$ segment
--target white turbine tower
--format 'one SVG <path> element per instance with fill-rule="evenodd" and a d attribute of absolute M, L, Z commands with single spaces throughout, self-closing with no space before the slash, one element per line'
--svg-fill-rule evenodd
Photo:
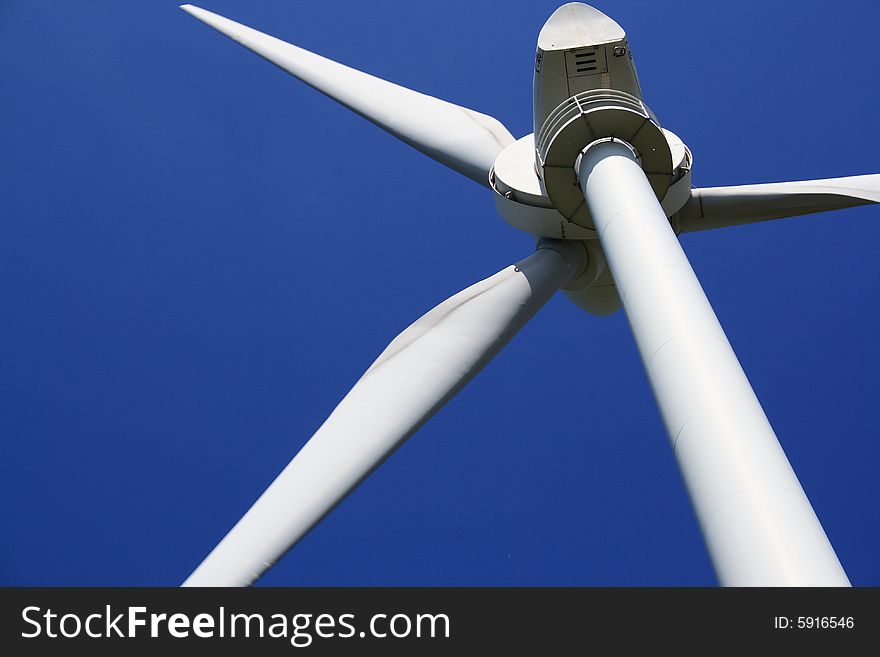
<path fill-rule="evenodd" d="M 559 288 L 583 309 L 602 316 L 624 307 L 720 583 L 727 586 L 786 585 L 849 586 L 849 582 L 738 361 L 676 237 L 681 233 L 880 202 L 880 175 L 702 189 L 691 188 L 691 153 L 678 137 L 664 128 L 643 101 L 626 35 L 618 24 L 591 6 L 571 2 L 552 14 L 539 34 L 534 77 L 534 133 L 516 140 L 498 120 L 362 73 L 190 4 L 182 9 L 429 156 L 489 188 L 503 219 L 537 238 L 536 253 L 442 302 L 394 339 L 291 462 L 186 581 L 184 586 L 250 585 L 453 396 L 512 338 Z"/>

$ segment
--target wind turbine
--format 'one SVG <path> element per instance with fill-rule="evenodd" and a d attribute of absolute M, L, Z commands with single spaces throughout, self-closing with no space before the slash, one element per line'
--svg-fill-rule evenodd
<path fill-rule="evenodd" d="M 625 308 L 720 582 L 725 585 L 848 585 L 848 580 L 679 245 L 679 233 L 880 202 L 880 175 L 707 189 L 691 189 L 691 153 L 678 137 L 663 128 L 643 100 L 625 33 L 613 20 L 589 6 L 574 3 L 558 8 L 541 30 L 535 64 L 534 133 L 516 141 L 496 119 L 400 87 L 338 64 L 189 4 L 181 8 L 440 162 L 490 188 L 502 218 L 538 239 L 535 254 L 448 299 L 417 321 L 392 342 L 303 449 L 187 581 L 184 585 L 245 585 L 254 581 L 484 366 L 559 287 L 579 306 L 599 316 Z"/>

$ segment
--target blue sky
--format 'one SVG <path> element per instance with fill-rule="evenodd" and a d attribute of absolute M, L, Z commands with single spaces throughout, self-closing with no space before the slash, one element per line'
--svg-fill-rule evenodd
<path fill-rule="evenodd" d="M 488 191 L 417 153 L 178 10 L 174 1 L 4 2 L 0 7 L 0 228 L 0 519 L 0 583 L 22 585 L 173 585 L 182 581 L 301 446 L 392 337 L 440 300 L 530 253 L 531 241 L 499 219 Z M 558 296 L 482 374 L 263 578 L 270 585 L 711 585 L 714 577 L 623 314 L 595 319 Z M 880 208 L 870 207 L 686 236 L 681 240 L 853 584 L 880 585 L 878 342 Z M 878 2 L 765 2 L 603 2 L 596 5 L 627 29 L 647 104 L 693 149 L 697 186 L 842 176 L 880 171 L 876 34 Z M 496 116 L 519 138 L 531 130 L 531 68 L 538 31 L 555 2 L 306 2 L 207 0 L 200 5 L 370 73 Z"/>

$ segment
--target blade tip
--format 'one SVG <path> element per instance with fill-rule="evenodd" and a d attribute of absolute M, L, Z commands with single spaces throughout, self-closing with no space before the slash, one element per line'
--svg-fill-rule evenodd
<path fill-rule="evenodd" d="M 191 15 L 198 17 L 199 12 L 203 12 L 204 10 L 192 4 L 187 3 L 179 5 L 180 9 Z"/>

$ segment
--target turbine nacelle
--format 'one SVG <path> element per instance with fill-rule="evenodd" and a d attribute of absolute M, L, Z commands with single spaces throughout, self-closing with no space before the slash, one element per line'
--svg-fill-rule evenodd
<path fill-rule="evenodd" d="M 641 99 L 641 91 L 632 56 L 624 30 L 612 19 L 593 7 L 580 3 L 569 3 L 558 8 L 545 23 L 539 34 L 535 62 L 534 85 L 534 133 L 538 134 L 546 119 L 561 102 L 582 92 L 601 89 L 616 89 Z"/>
<path fill-rule="evenodd" d="M 675 215 L 690 199 L 692 155 L 678 136 L 661 128 L 655 115 L 642 101 L 641 91 L 626 33 L 615 21 L 591 6 L 573 2 L 556 9 L 539 32 L 534 73 L 534 132 L 507 146 L 495 160 L 489 183 L 494 190 L 498 213 L 510 224 L 535 236 L 569 240 L 595 240 L 597 236 L 576 176 L 575 165 L 581 151 L 594 141 L 610 138 L 625 141 L 634 149 L 667 216 Z M 621 306 L 609 272 L 600 273 L 595 280 L 568 286 L 566 293 L 572 301 L 593 314 L 611 314 Z"/>
<path fill-rule="evenodd" d="M 501 215 L 508 223 L 535 236 L 562 239 L 595 239 L 596 235 L 574 173 L 575 162 L 581 151 L 594 141 L 604 138 L 616 138 L 633 146 L 667 215 L 671 216 L 684 206 L 690 195 L 690 173 L 692 158 L 689 150 L 675 134 L 661 128 L 656 117 L 644 103 L 630 48 L 624 31 L 614 20 L 592 7 L 579 3 L 569 3 L 556 10 L 545 23 L 538 37 L 534 77 L 534 133 L 511 144 L 496 158 L 489 183 L 497 193 L 496 204 Z"/>

